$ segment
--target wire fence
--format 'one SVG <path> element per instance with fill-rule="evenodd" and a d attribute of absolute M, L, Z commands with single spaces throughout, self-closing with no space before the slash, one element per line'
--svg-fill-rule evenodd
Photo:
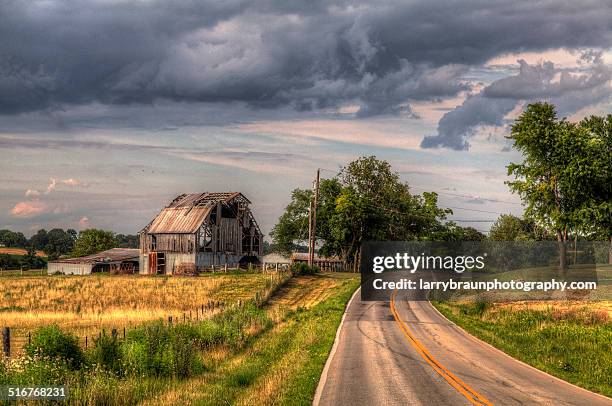
<path fill-rule="evenodd" d="M 170 325 L 174 325 L 182 323 L 194 323 L 208 319 L 213 315 L 225 309 L 229 305 L 222 301 L 216 301 L 210 300 L 190 310 L 186 311 L 169 313 L 165 319 L 157 319 Z M 9 357 L 21 354 L 27 345 L 31 344 L 34 331 L 8 326 L 2 327 L 2 356 Z M 125 339 L 130 330 L 136 328 L 143 323 L 129 323 L 128 325 L 100 328 L 93 327 L 93 330 L 99 331 L 89 334 L 72 334 L 77 337 L 79 345 L 83 348 L 87 349 L 95 345 L 96 340 L 107 334 L 117 339 Z M 242 306 L 243 300 L 239 300 L 233 305 Z"/>

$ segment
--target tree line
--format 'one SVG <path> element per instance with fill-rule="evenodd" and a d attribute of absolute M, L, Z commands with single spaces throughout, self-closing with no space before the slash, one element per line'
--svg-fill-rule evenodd
<path fill-rule="evenodd" d="M 43 251 L 47 260 L 54 260 L 64 257 L 78 257 L 92 254 L 112 248 L 139 248 L 139 235 L 118 234 L 111 231 L 96 229 L 89 229 L 78 232 L 76 230 L 55 228 L 49 231 L 42 229 L 38 230 L 34 235 L 28 238 L 22 233 L 6 229 L 0 230 L 0 244 L 6 247 L 27 249 L 27 254 L 20 257 L 4 253 L 0 255 L 0 268 L 11 269 L 23 267 L 30 269 L 44 267 L 46 262 L 43 258 L 36 255 L 37 251 Z"/>
<path fill-rule="evenodd" d="M 610 241 L 609 263 L 612 263 L 612 114 L 605 117 L 591 116 L 576 124 L 557 118 L 554 106 L 546 103 L 536 103 L 528 106 L 512 126 L 509 137 L 523 157 L 521 162 L 511 164 L 506 168 L 514 180 L 507 182 L 511 191 L 519 195 L 525 207 L 524 217 L 501 215 L 493 225 L 488 237 L 471 227 L 462 227 L 447 219 L 453 210 L 440 207 L 436 192 L 412 194 L 408 183 L 401 181 L 398 173 L 393 171 L 389 163 L 374 156 L 362 157 L 348 164 L 333 177 L 321 180 L 317 208 L 317 226 L 315 238 L 321 255 L 336 255 L 350 263 L 357 264 L 362 241 L 402 241 L 406 240 L 455 241 L 478 241 L 488 238 L 499 241 L 559 240 L 561 264 L 565 266 L 565 244 L 571 237 L 584 239 Z M 271 250 L 284 253 L 304 250 L 308 238 L 309 210 L 313 194 L 312 189 L 294 189 L 289 204 L 270 233 L 272 240 Z"/>

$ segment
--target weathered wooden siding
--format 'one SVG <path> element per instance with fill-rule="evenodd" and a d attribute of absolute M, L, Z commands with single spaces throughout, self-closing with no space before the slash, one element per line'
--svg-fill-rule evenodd
<path fill-rule="evenodd" d="M 218 252 L 228 253 L 241 254 L 240 247 L 241 249 L 241 238 L 240 227 L 237 218 L 221 218 L 221 223 L 219 227 Z"/>
<path fill-rule="evenodd" d="M 217 266 L 222 265 L 234 266 L 239 263 L 242 255 L 227 254 L 219 253 L 199 252 L 197 254 L 196 265 L 200 270 L 205 271 L 209 267 L 213 265 Z"/>
<path fill-rule="evenodd" d="M 196 251 L 196 243 L 195 234 L 146 234 L 141 240 L 141 251 L 146 252 L 158 251 L 165 252 L 173 252 L 192 253 Z"/>

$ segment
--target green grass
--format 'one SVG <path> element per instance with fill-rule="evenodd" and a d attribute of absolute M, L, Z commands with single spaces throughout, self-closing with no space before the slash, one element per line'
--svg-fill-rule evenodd
<path fill-rule="evenodd" d="M 470 333 L 500 349 L 511 356 L 555 376 L 582 387 L 612 397 L 612 322 L 606 317 L 586 307 L 566 312 L 557 311 L 550 307 L 543 310 L 522 309 L 516 310 L 506 307 L 492 306 L 481 303 L 453 303 L 433 302 L 434 306 L 448 318 Z"/>

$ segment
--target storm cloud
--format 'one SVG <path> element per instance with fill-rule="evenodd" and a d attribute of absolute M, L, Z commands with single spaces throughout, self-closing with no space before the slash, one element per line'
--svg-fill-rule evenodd
<path fill-rule="evenodd" d="M 480 65 L 495 56 L 511 52 L 560 48 L 608 48 L 612 43 L 612 16 L 608 1 L 565 2 L 445 1 L 388 2 L 383 4 L 343 1 L 330 2 L 160 1 L 69 1 L 3 1 L 0 5 L 0 114 L 7 116 L 30 112 L 51 112 L 89 104 L 150 106 L 161 101 L 188 103 L 239 104 L 254 109 L 274 110 L 287 107 L 299 112 L 323 111 L 349 105 L 357 106 L 355 117 L 362 118 L 385 114 L 412 114 L 411 103 L 449 98 L 473 86 L 462 78 L 468 67 Z M 597 88 L 567 77 L 559 89 L 529 87 L 534 82 L 523 72 L 524 86 L 498 81 L 481 94 L 468 98 L 462 107 L 440 121 L 439 134 L 425 139 L 422 145 L 467 149 L 470 131 L 479 124 L 498 125 L 514 100 L 537 97 L 540 90 L 571 108 L 565 87 Z M 578 106 L 592 101 L 598 95 L 582 93 Z M 554 68 L 542 65 L 538 74 L 546 75 Z M 474 113 L 467 121 L 461 117 Z"/>
<path fill-rule="evenodd" d="M 551 101 L 562 116 L 609 99 L 612 92 L 612 67 L 603 63 L 600 53 L 593 57 L 589 53 L 588 58 L 583 55 L 582 60 L 589 64 L 571 70 L 558 68 L 551 62 L 547 61 L 532 66 L 523 60 L 519 61 L 520 69 L 518 74 L 502 78 L 493 82 L 477 94 L 469 97 L 459 106 L 445 114 L 439 121 L 436 135 L 424 137 L 421 146 L 425 148 L 433 148 L 444 147 L 456 150 L 469 150 L 469 139 L 480 126 L 502 126 L 506 123 L 505 116 L 509 113 L 520 103 L 526 103 L 541 100 Z"/>

